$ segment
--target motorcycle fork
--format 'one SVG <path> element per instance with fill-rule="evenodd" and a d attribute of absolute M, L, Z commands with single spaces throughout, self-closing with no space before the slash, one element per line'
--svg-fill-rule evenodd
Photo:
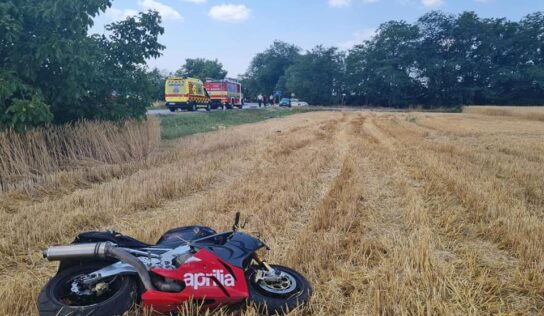
<path fill-rule="evenodd" d="M 261 259 L 259 255 L 256 253 L 253 254 L 253 258 L 261 267 L 265 267 L 266 271 L 261 270 L 257 270 L 254 277 L 254 281 L 257 283 L 262 280 L 271 280 L 273 281 L 278 279 L 280 274 L 280 272 L 272 268 L 265 260 Z"/>
<path fill-rule="evenodd" d="M 274 271 L 274 270 L 266 261 L 261 258 L 260 257 L 257 253 L 254 253 L 253 255 L 253 259 L 260 265 L 265 268 L 268 272 L 273 273 Z"/>

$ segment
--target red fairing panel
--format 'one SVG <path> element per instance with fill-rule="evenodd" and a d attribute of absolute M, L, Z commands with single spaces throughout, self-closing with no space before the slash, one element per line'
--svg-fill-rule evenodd
<path fill-rule="evenodd" d="M 200 250 L 176 270 L 152 269 L 151 271 L 166 278 L 177 280 L 185 283 L 186 286 L 182 292 L 178 293 L 168 293 L 157 291 L 146 291 L 142 296 L 143 306 L 150 307 L 155 311 L 163 313 L 177 310 L 180 305 L 188 299 L 201 300 L 206 300 L 208 307 L 216 307 L 223 304 L 230 304 L 242 302 L 248 297 L 248 292 L 246 280 L 243 269 L 232 266 L 222 260 L 207 250 Z"/>

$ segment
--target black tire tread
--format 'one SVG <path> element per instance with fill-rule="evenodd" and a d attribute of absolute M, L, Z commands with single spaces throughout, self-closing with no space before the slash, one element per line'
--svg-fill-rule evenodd
<path fill-rule="evenodd" d="M 298 281 L 297 293 L 286 298 L 270 296 L 266 296 L 260 291 L 256 289 L 254 284 L 251 280 L 251 276 L 255 270 L 249 269 L 246 274 L 248 281 L 249 299 L 248 303 L 254 306 L 261 315 L 283 315 L 308 302 L 312 294 L 313 290 L 310 284 L 303 275 L 296 271 L 287 267 L 276 265 L 271 265 L 275 269 L 279 269 L 292 275 Z"/>
<path fill-rule="evenodd" d="M 82 266 L 74 266 L 61 271 L 47 282 L 41 291 L 38 298 L 38 310 L 40 316 L 99 316 L 110 316 L 121 315 L 130 309 L 133 305 L 135 301 L 136 291 L 136 286 L 134 281 L 131 277 L 126 277 L 127 282 L 123 283 L 121 290 L 110 299 L 102 303 L 87 307 L 72 307 L 61 304 L 50 298 L 53 285 L 58 281 L 67 275 L 74 274 L 81 270 Z M 96 266 L 98 270 L 102 265 L 97 264 Z"/>

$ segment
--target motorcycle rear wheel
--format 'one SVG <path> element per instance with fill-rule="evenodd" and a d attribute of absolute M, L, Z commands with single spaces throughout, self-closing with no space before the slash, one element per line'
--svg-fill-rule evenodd
<path fill-rule="evenodd" d="M 312 289 L 310 283 L 298 272 L 290 268 L 277 265 L 272 265 L 273 269 L 280 271 L 286 276 L 282 281 L 277 284 L 267 284 L 261 280 L 258 284 L 253 279 L 258 267 L 248 269 L 246 275 L 249 293 L 249 303 L 254 305 L 257 309 L 259 313 L 267 315 L 284 315 L 298 307 L 307 304 L 312 294 Z"/>
<path fill-rule="evenodd" d="M 72 282 L 77 276 L 95 271 L 103 267 L 101 264 L 89 264 L 71 267 L 61 271 L 55 276 L 49 280 L 40 293 L 38 300 L 38 308 L 40 316 L 56 316 L 97 315 L 110 316 L 121 315 L 132 307 L 135 301 L 136 289 L 135 281 L 130 276 L 117 276 L 107 280 L 110 288 L 106 292 L 99 296 L 93 294 L 84 296 L 74 294 L 71 290 Z"/>

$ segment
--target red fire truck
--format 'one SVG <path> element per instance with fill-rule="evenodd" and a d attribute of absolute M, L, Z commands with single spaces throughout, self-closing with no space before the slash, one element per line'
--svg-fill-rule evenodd
<path fill-rule="evenodd" d="M 209 94 L 211 100 L 211 104 L 212 108 L 216 109 L 220 107 L 223 109 L 231 109 L 235 107 L 235 106 L 241 109 L 243 105 L 243 99 L 241 83 L 234 79 L 215 80 L 209 79 L 205 83 L 205 87 Z"/>

